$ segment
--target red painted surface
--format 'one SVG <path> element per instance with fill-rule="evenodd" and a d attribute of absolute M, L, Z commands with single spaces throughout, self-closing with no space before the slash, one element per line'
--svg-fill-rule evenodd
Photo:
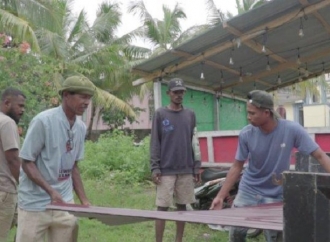
<path fill-rule="evenodd" d="M 315 140 L 318 145 L 326 152 L 330 152 L 330 134 L 315 134 Z"/>
<path fill-rule="evenodd" d="M 297 152 L 299 151 L 295 148 L 293 148 L 291 152 L 291 155 L 290 164 L 293 165 L 296 163 L 296 152 Z"/>
<path fill-rule="evenodd" d="M 209 160 L 208 153 L 207 142 L 207 138 L 199 138 L 200 149 L 201 153 L 201 160 L 205 162 L 208 162 Z"/>
<path fill-rule="evenodd" d="M 238 136 L 219 136 L 217 137 L 213 137 L 214 163 L 230 163 L 234 161 L 238 140 Z M 330 133 L 323 134 L 317 133 L 315 136 L 315 141 L 325 152 L 330 153 Z M 199 138 L 200 143 L 201 155 L 202 161 L 207 162 L 209 161 L 208 151 L 207 144 L 207 138 L 203 137 Z M 295 154 L 297 151 L 297 149 L 293 149 L 291 155 L 290 163 L 295 165 Z"/>
<path fill-rule="evenodd" d="M 96 219 L 108 225 L 120 225 L 159 219 L 174 221 L 182 221 L 196 223 L 209 224 L 255 228 L 276 230 L 280 231 L 283 230 L 283 204 L 277 203 L 251 207 L 225 209 L 213 211 L 214 210 L 175 212 L 169 212 L 145 210 L 129 209 L 120 208 L 98 207 L 92 206 L 86 207 L 62 204 L 63 205 L 48 205 L 47 209 L 67 211 L 78 217 L 86 217 Z"/>
<path fill-rule="evenodd" d="M 238 136 L 224 136 L 222 137 L 214 137 L 213 139 L 214 153 L 214 158 L 215 162 L 224 163 L 229 163 L 234 161 L 238 142 Z"/>

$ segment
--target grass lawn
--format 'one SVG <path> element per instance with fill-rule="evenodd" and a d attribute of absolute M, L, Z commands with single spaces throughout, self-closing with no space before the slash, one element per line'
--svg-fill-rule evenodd
<path fill-rule="evenodd" d="M 98 206 L 115 207 L 141 209 L 151 210 L 155 209 L 154 200 L 155 202 L 155 190 L 153 185 L 136 185 L 132 184 L 123 186 L 124 185 L 113 185 L 105 181 L 101 181 L 85 180 L 84 182 L 87 194 L 93 205 Z M 79 226 L 79 242 L 154 242 L 154 222 L 146 222 L 117 226 L 107 226 L 95 220 L 84 219 L 80 219 Z M 216 231 L 209 229 L 207 225 L 197 224 L 187 224 L 185 232 L 184 241 L 191 242 L 198 242 L 202 241 L 215 242 L 227 242 L 228 238 L 227 233 Z M 173 242 L 175 234 L 175 222 L 167 222 L 164 237 L 164 242 Z M 258 238 L 247 240 L 250 242 L 265 242 L 263 236 L 259 236 Z M 13 242 L 13 235 L 15 231 L 12 231 L 9 241 Z"/>

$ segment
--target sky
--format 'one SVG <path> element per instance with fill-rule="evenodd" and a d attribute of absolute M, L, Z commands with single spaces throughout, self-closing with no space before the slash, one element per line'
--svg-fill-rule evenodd
<path fill-rule="evenodd" d="M 187 29 L 192 26 L 206 23 L 207 19 L 205 0 L 144 0 L 144 4 L 152 16 L 159 19 L 162 19 L 162 5 L 164 4 L 172 8 L 173 8 L 177 2 L 183 9 L 187 16 L 187 18 L 181 22 L 183 30 Z M 116 2 L 120 3 L 121 5 L 123 15 L 122 18 L 122 24 L 118 30 L 118 36 L 125 34 L 133 30 L 142 25 L 138 16 L 135 16 L 131 13 L 127 13 L 127 7 L 130 2 L 135 0 L 117 0 Z M 89 22 L 91 23 L 95 20 L 96 11 L 101 2 L 105 0 L 75 0 L 73 7 L 74 11 L 78 14 L 83 8 L 87 13 Z M 215 5 L 216 4 L 217 8 L 222 10 L 223 13 L 228 11 L 235 15 L 237 14 L 236 4 L 235 0 L 214 0 Z M 114 3 L 114 0 L 110 1 Z"/>

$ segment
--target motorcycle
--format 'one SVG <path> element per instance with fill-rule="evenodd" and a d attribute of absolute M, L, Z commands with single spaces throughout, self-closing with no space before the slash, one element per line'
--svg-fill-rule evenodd
<path fill-rule="evenodd" d="M 198 210 L 208 210 L 211 205 L 213 200 L 216 196 L 220 190 L 226 179 L 227 174 L 229 169 L 210 168 L 206 168 L 201 174 L 201 186 L 195 188 L 194 192 L 196 201 L 192 206 L 193 209 Z M 224 201 L 223 208 L 225 209 L 231 207 L 237 193 L 240 180 L 243 173 L 241 175 L 234 185 L 230 191 L 229 195 Z M 247 237 L 252 238 L 259 236 L 262 233 L 262 229 L 249 229 L 247 233 Z M 213 229 L 223 230 L 227 230 L 226 227 L 210 225 L 208 226 Z"/>

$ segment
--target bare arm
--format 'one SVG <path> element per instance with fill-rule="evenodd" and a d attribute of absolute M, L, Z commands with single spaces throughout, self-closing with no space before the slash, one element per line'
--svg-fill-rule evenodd
<path fill-rule="evenodd" d="M 33 161 L 23 160 L 22 164 L 22 168 L 30 180 L 32 180 L 32 181 L 43 189 L 50 195 L 52 204 L 53 203 L 64 203 L 64 202 L 60 194 L 47 183 L 44 179 Z"/>
<path fill-rule="evenodd" d="M 19 180 L 19 174 L 20 170 L 21 160 L 19 157 L 19 153 L 18 149 L 11 149 L 4 152 L 5 153 L 5 157 L 8 163 L 9 168 L 13 176 L 17 182 L 18 184 Z"/>
<path fill-rule="evenodd" d="M 330 157 L 320 148 L 319 148 L 310 154 L 312 155 L 312 156 L 319 161 L 319 162 L 325 170 L 329 173 L 330 173 Z"/>
<path fill-rule="evenodd" d="M 243 169 L 244 162 L 239 161 L 235 160 L 228 173 L 226 177 L 226 179 L 224 183 L 216 197 L 213 201 L 212 205 L 211 205 L 210 209 L 220 209 L 222 208 L 224 199 L 228 196 L 230 191 L 236 182 L 240 175 Z"/>
<path fill-rule="evenodd" d="M 80 173 L 77 162 L 75 162 L 75 163 L 72 170 L 72 176 L 73 186 L 74 190 L 78 197 L 81 202 L 81 204 L 86 205 L 90 205 L 90 203 L 88 199 L 87 198 L 82 181 L 80 174 Z"/>

